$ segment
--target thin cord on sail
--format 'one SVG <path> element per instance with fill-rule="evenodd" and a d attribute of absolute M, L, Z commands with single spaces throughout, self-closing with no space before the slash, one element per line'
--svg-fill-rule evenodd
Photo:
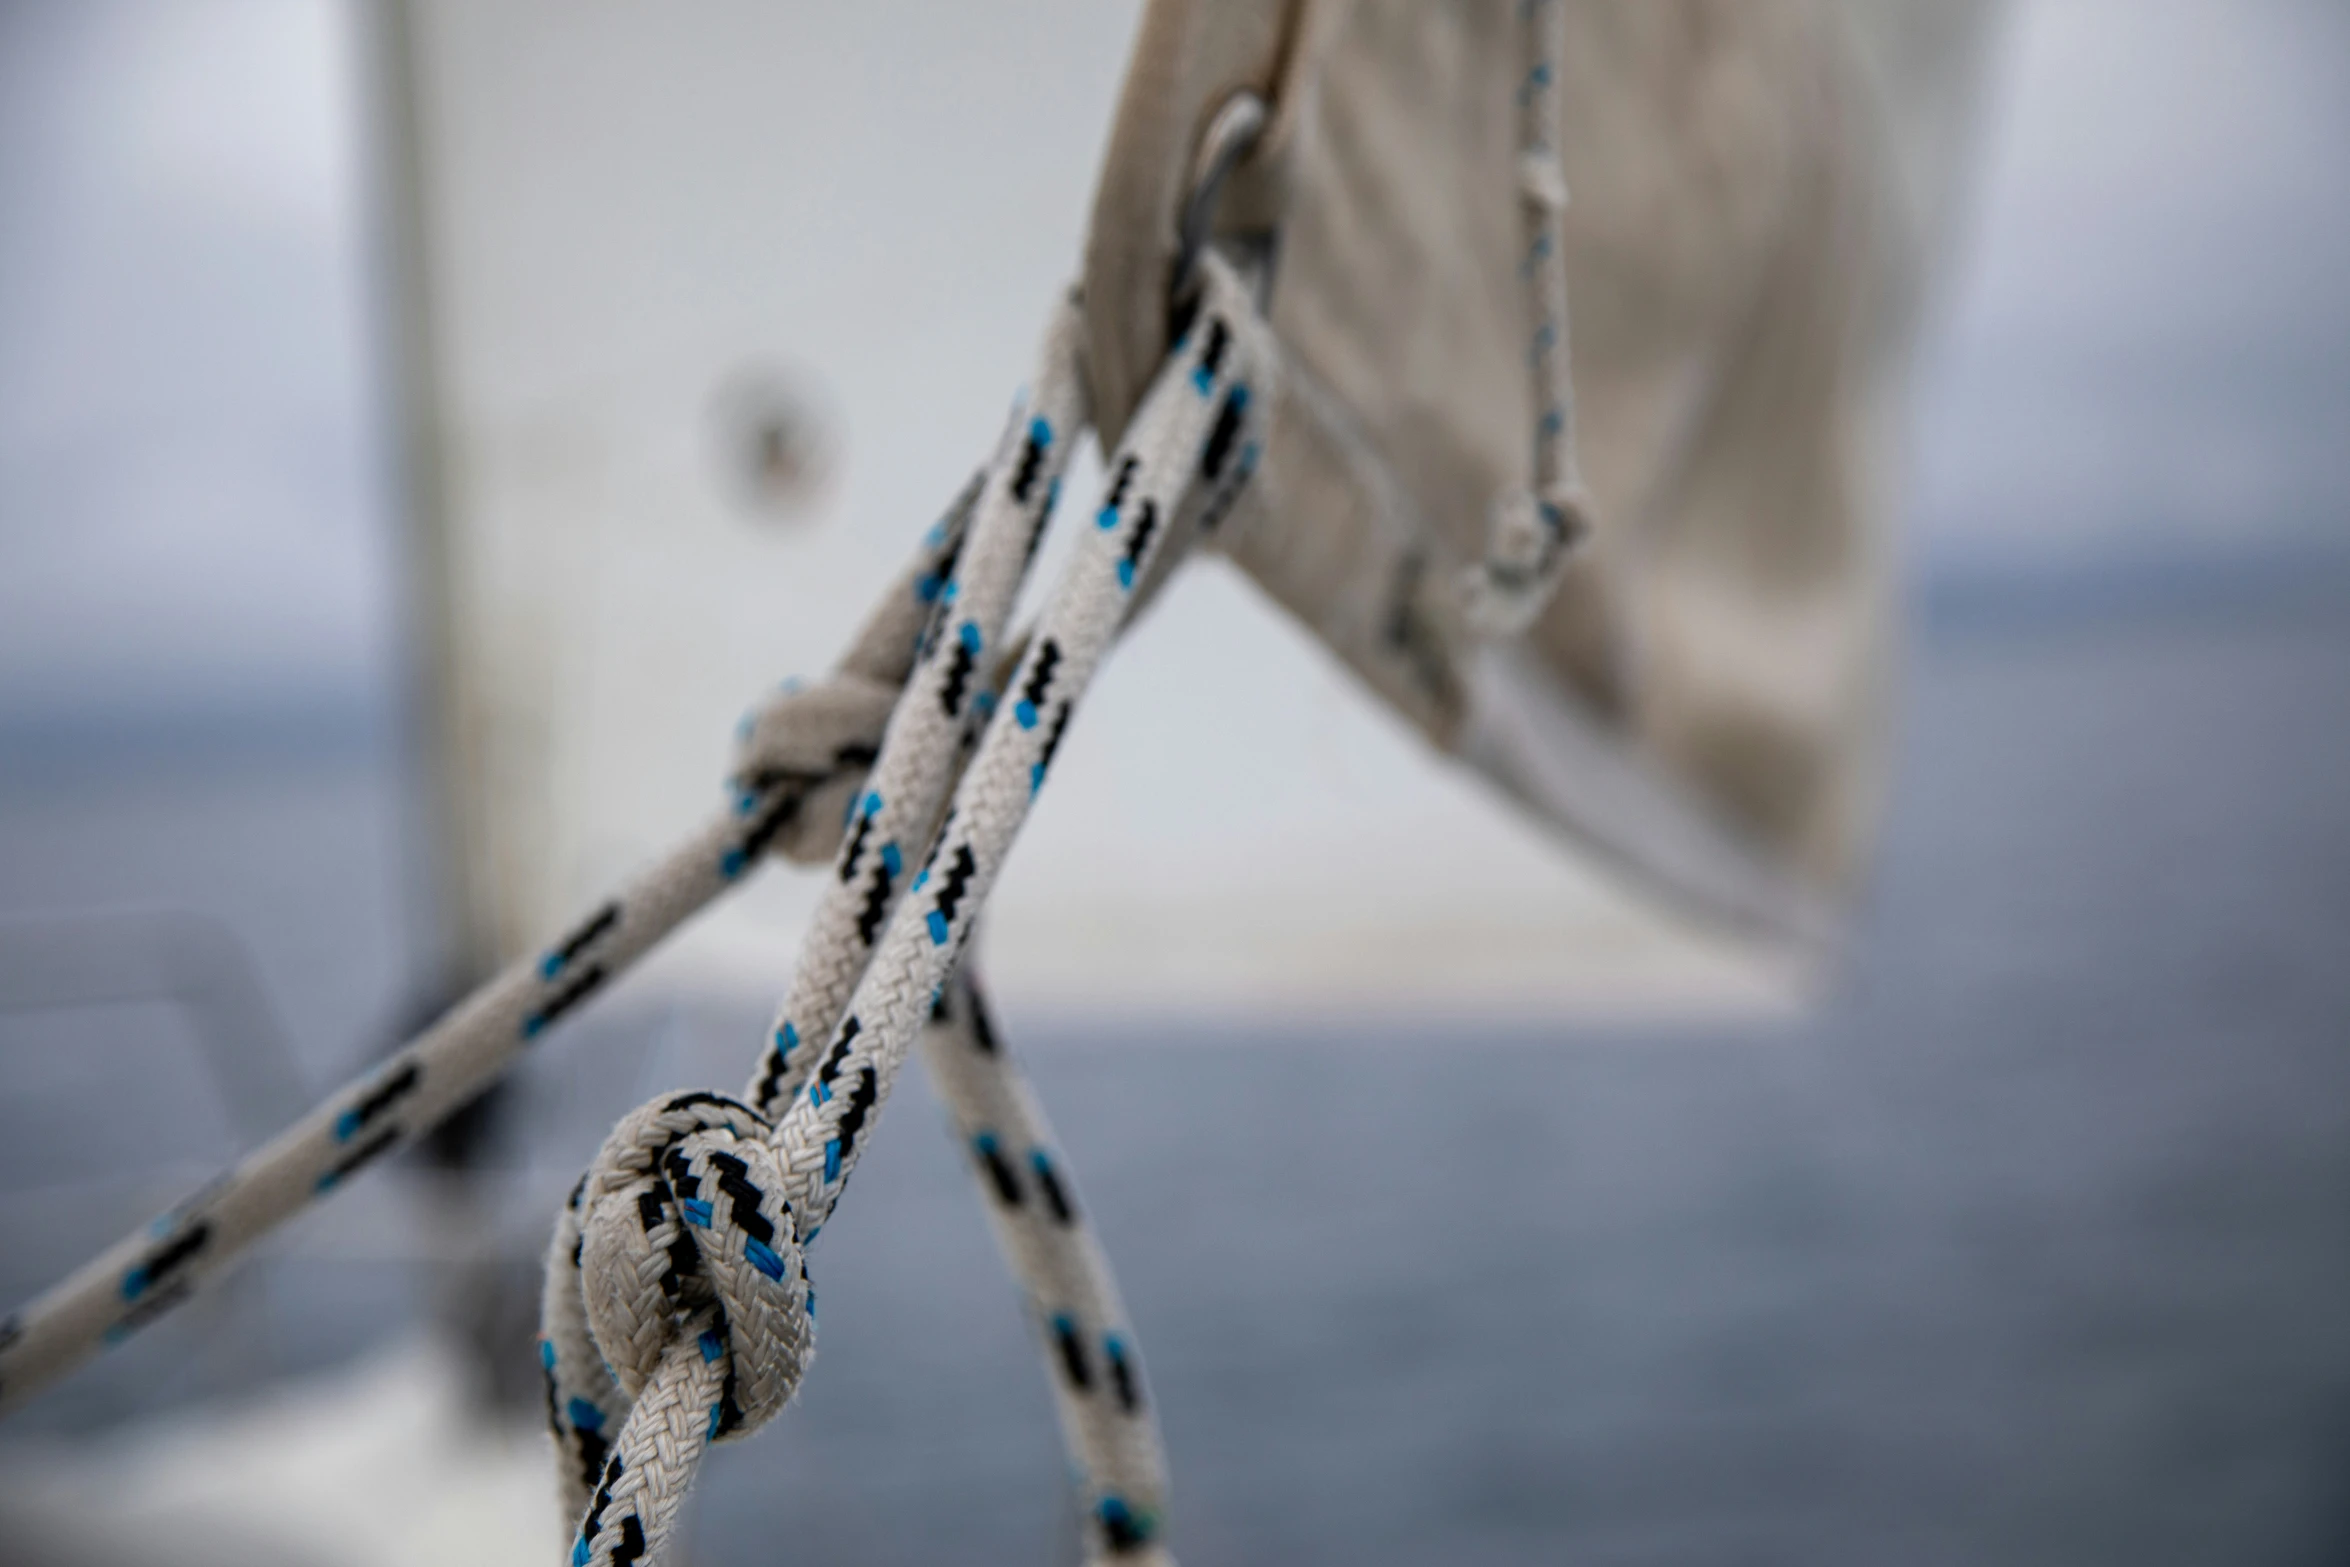
<path fill-rule="evenodd" d="M 1518 270 L 1527 294 L 1528 354 L 1534 420 L 1530 487 L 1498 497 L 1488 527 L 1486 556 L 1465 574 L 1463 586 L 1470 623 L 1485 636 L 1513 636 L 1529 627 L 1547 605 L 1574 548 L 1590 531 L 1591 502 L 1578 468 L 1570 354 L 1563 221 L 1569 195 L 1559 160 L 1562 122 L 1559 65 L 1565 49 L 1561 0 L 1519 0 L 1523 68 L 1515 90 L 1519 132 L 1516 180 L 1525 243 Z"/>

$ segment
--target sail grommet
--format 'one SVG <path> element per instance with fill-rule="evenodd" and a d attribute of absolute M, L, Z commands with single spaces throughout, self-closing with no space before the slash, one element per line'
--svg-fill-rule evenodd
<path fill-rule="evenodd" d="M 1200 254 L 1206 246 L 1226 180 L 1241 160 L 1257 146 L 1270 116 L 1265 100 L 1253 91 L 1241 90 L 1228 97 L 1209 120 L 1193 163 L 1189 187 L 1178 217 L 1176 257 L 1170 274 L 1169 297 L 1171 320 L 1186 319 L 1198 300 L 1197 272 Z"/>

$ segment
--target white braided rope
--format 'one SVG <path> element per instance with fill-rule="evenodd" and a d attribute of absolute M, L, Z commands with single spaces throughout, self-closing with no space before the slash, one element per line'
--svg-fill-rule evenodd
<path fill-rule="evenodd" d="M 1070 1169 L 966 965 L 957 974 L 921 1036 L 924 1059 L 963 1140 L 998 1244 L 1022 1290 L 1046 1355 L 1064 1439 L 1084 1500 L 1089 1558 L 1118 1555 L 1137 1562 L 1160 1558 L 1168 1488 L 1163 1448 L 1143 1375 L 1140 1354 L 1108 1263 L 1086 1224 Z"/>
<path fill-rule="evenodd" d="M 1198 317 L 1170 353 L 1109 465 L 1109 490 L 984 728 L 922 869 L 896 903 L 820 1051 L 786 1038 L 764 1063 L 752 1092 L 790 1101 L 772 1125 L 752 1107 L 697 1094 L 647 1107 L 621 1123 L 576 1198 L 549 1260 L 550 1415 L 571 1457 L 580 1460 L 619 1418 L 572 1550 L 573 1564 L 657 1562 L 707 1443 L 756 1428 L 788 1396 L 807 1362 L 809 1293 L 801 1253 L 829 1218 L 915 1035 L 939 1005 L 971 929 L 1083 693 L 1172 537 L 1196 529 L 1246 471 L 1249 421 L 1261 414 L 1274 357 L 1242 282 L 1211 256 Z M 1159 1509 L 1112 1495 L 1096 1506 L 1096 1544 L 1121 1552 L 1153 1550 Z M 919 668 L 896 712 L 875 775 L 895 778 L 899 721 L 938 690 Z M 982 492 L 972 551 L 991 527 L 990 484 Z M 928 762 L 950 777 L 957 747 L 938 747 Z M 944 637 L 928 642 L 923 663 L 935 668 Z M 842 854 L 853 876 L 860 848 Z M 576 1486 L 585 1463 L 565 1466 Z"/>
<path fill-rule="evenodd" d="M 811 821 L 810 803 L 852 791 L 872 760 L 942 577 L 963 539 L 968 497 L 930 534 L 874 607 L 829 677 L 771 698 L 757 725 L 770 741 L 764 759 L 729 806 L 580 922 L 545 953 L 511 964 L 409 1043 L 178 1205 L 107 1250 L 0 1323 L 0 1414 L 12 1409 L 105 1348 L 123 1340 L 182 1302 L 284 1222 L 471 1100 L 567 1013 L 613 980 L 771 852 L 826 855 L 838 841 L 838 816 Z"/>
<path fill-rule="evenodd" d="M 1055 503 L 1063 473 L 1090 416 L 1080 358 L 1083 319 L 1073 297 L 1063 299 L 1051 318 L 1030 392 L 1017 400 L 1001 445 L 985 474 L 962 556 L 942 587 L 942 604 L 887 729 L 879 757 L 838 853 L 837 876 L 812 923 L 788 994 L 744 1098 L 763 1115 L 772 1116 L 806 1078 L 822 1043 L 835 1027 L 903 886 L 911 857 L 934 831 L 973 717 L 986 718 L 996 695 L 984 687 L 1013 605 Z"/>
<path fill-rule="evenodd" d="M 637 1550 L 665 1496 L 631 1508 L 643 1469 L 627 1445 L 615 1456 L 609 1438 L 637 1401 L 673 1317 L 709 1316 L 696 1333 L 729 1334 L 787 1290 L 802 1297 L 783 1318 L 760 1318 L 775 1352 L 730 1357 L 697 1409 L 713 1438 L 756 1429 L 787 1399 L 808 1356 L 800 1236 L 780 1237 L 766 1198 L 787 1180 L 768 1143 L 773 1109 L 806 1078 L 811 1051 L 795 1048 L 803 1034 L 820 1041 L 839 1015 L 908 873 L 906 844 L 926 843 L 961 762 L 971 721 L 990 709 L 993 656 L 1086 417 L 1078 314 L 1066 298 L 1052 315 L 1030 390 L 1017 397 L 1002 440 L 956 510 L 970 520 L 918 591 L 933 606 L 867 779 L 840 803 L 848 825 L 835 844 L 835 876 L 817 910 L 788 1001 L 742 1103 L 702 1094 L 653 1102 L 622 1121 L 567 1206 L 548 1254 L 541 1352 L 567 1513 L 594 1539 L 613 1488 L 603 1473 L 617 1455 L 623 1504 L 612 1549 Z M 739 776 L 746 789 L 779 764 L 791 727 L 755 717 L 746 732 Z M 716 1176 L 696 1169 L 683 1144 L 719 1137 L 730 1145 Z M 736 1364 L 780 1367 L 738 1397 Z M 747 1254 L 774 1288 L 751 1287 L 738 1269 Z M 659 1433 L 674 1413 L 662 1408 L 639 1423 Z"/>
<path fill-rule="evenodd" d="M 730 811 L 681 845 L 541 956 L 510 967 L 386 1062 L 191 1198 L 0 1325 L 0 1409 L 6 1409 L 177 1303 L 284 1220 L 463 1105 L 536 1039 L 771 851 L 811 859 L 839 836 L 822 807 L 858 798 L 908 679 L 961 623 L 928 607 L 943 595 L 967 606 L 954 569 L 985 487 L 976 480 L 874 610 L 831 677 L 777 694 L 746 725 L 737 796 Z M 687 1470 L 733 1406 L 753 1425 L 784 1401 L 806 1360 L 812 1298 L 794 1245 L 814 1235 L 777 1232 L 756 1198 L 701 1217 L 686 1206 L 704 1188 L 724 1197 L 749 1168 L 741 1154 L 766 1147 L 767 1118 L 714 1095 L 678 1095 L 627 1118 L 600 1179 L 584 1180 L 553 1247 L 568 1266 L 638 1274 L 640 1287 L 659 1292 L 681 1225 L 634 1226 L 655 1245 L 592 1246 L 581 1218 L 628 1196 L 662 1167 L 687 1224 L 705 1216 L 723 1255 L 646 1312 L 609 1299 L 601 1331 L 625 1350 L 611 1363 L 592 1357 L 609 1403 L 633 1398 L 633 1424 L 582 1505 L 617 1516 L 605 1552 L 626 1561 L 665 1534 L 684 1489 L 652 1486 L 649 1476 Z M 1195 361 L 1161 378 L 1192 389 L 1170 416 L 1141 420 L 1114 465 L 1112 499 L 1099 516 L 1092 607 L 1067 615 L 1060 642 L 1083 657 L 1076 670 L 1042 636 L 1024 639 L 1023 685 L 1055 715 L 1040 734 L 1034 701 L 1010 720 L 1034 746 L 1024 766 L 1032 793 L 1107 636 L 1157 587 L 1190 534 L 1218 523 L 1255 466 L 1264 396 L 1250 402 L 1248 365 L 1260 388 L 1272 360 L 1243 294 L 1219 263 Z M 1091 1496 L 1092 1552 L 1154 1556 L 1166 1492 L 1160 1446 L 1107 1266 L 1070 1207 L 1064 1166 L 1056 1238 L 1006 1246 L 1031 1299 L 1055 1303 L 1047 1349 L 1069 1380 L 1078 1355 L 1099 1349 L 1101 1411 L 1062 1393 L 1072 1456 Z M 943 1088 L 957 1118 L 1006 1121 L 1033 1151 L 1049 1148 L 1049 1136 L 1007 1056 L 992 1087 L 955 1075 Z M 1046 508 L 1069 442 L 1045 474 L 1034 418 L 997 455 L 1006 497 L 1026 505 L 1020 471 L 1042 479 Z M 745 1318 L 771 1352 L 743 1378 L 722 1348 L 722 1297 L 753 1303 Z M 1067 315 L 1056 319 L 1037 407 L 1075 392 Z M 980 635 L 999 630 L 1011 596 L 993 566 L 972 576 L 989 584 Z M 570 1324 L 559 1300 L 549 1341 L 591 1333 L 581 1292 Z M 966 1041 L 976 1010 L 961 1014 L 941 995 L 935 1028 Z M 988 879 L 1023 811 L 1003 813 L 1002 833 L 967 839 L 964 847 L 992 845 Z M 673 1336 L 696 1351 L 647 1392 Z M 920 689 L 951 717 L 943 678 Z M 1037 514 L 1019 548 L 1022 567 L 1034 551 Z M 903 1027 L 885 1059 L 891 1071 L 904 1052 Z M 1077 602 L 1080 572 L 1056 602 Z M 751 1274 L 783 1288 L 763 1298 Z"/>
<path fill-rule="evenodd" d="M 1516 91 L 1520 138 L 1516 180 L 1523 220 L 1525 249 L 1518 268 L 1528 301 L 1528 366 L 1533 380 L 1535 425 L 1532 435 L 1531 486 L 1497 498 L 1488 525 L 1486 557 L 1464 575 L 1464 594 L 1471 625 L 1486 636 L 1513 636 L 1531 625 L 1549 601 L 1573 549 L 1591 530 L 1591 501 L 1577 464 L 1563 223 L 1569 195 L 1559 159 L 1562 119 L 1558 72 L 1565 39 L 1561 0 L 1518 0 L 1523 69 Z"/>

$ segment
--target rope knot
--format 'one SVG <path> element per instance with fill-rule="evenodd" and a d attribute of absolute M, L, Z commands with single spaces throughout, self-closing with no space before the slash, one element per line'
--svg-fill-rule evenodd
<path fill-rule="evenodd" d="M 601 1149 L 581 1191 L 580 1280 L 589 1332 L 624 1396 L 634 1403 L 674 1343 L 689 1338 L 707 1361 L 718 1348 L 730 1361 L 711 1432 L 719 1438 L 756 1429 L 780 1411 L 796 1387 L 814 1349 L 808 1282 L 779 1152 L 767 1140 L 770 1124 L 748 1107 L 720 1095 L 696 1093 L 650 1102 L 620 1121 Z"/>
<path fill-rule="evenodd" d="M 813 1355 L 813 1304 L 795 1212 L 783 1196 L 789 1176 L 766 1119 L 733 1098 L 690 1092 L 652 1101 L 620 1120 L 571 1196 L 551 1247 L 542 1325 L 550 1420 L 565 1452 L 565 1499 L 582 1523 L 580 1561 L 600 1560 L 611 1541 L 631 1535 L 656 1540 L 666 1532 L 685 1478 L 677 1473 L 705 1443 L 748 1434 L 774 1417 L 791 1397 Z M 684 1464 L 650 1462 L 655 1452 Z"/>
<path fill-rule="evenodd" d="M 746 715 L 738 735 L 732 782 L 748 796 L 796 784 L 795 807 L 768 842 L 774 853 L 798 864 L 815 865 L 828 862 L 838 850 L 848 813 L 861 792 L 902 685 L 843 669 L 813 683 L 786 682 Z"/>

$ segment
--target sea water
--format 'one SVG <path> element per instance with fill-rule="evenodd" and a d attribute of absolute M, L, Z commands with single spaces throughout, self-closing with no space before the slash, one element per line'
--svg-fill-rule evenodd
<path fill-rule="evenodd" d="M 2319 1563 L 2350 1558 L 2350 613 L 2307 606 L 2029 621 L 1926 639 L 1913 658 L 1885 851 L 1835 989 L 1806 1020 L 1697 1026 L 1078 1029 L 1008 1019 L 1121 1275 L 1173 1454 L 1177 1551 L 1195 1562 Z M 698 1560 L 1050 1560 L 1065 1554 L 1068 1509 L 1042 1370 L 934 1101 L 915 1072 L 812 1263 L 825 1300 L 816 1371 L 771 1432 L 714 1457 L 691 1529 Z M 334 1081 L 392 1028 L 408 956 L 390 764 L 364 732 L 323 724 L 119 746 L 19 746 L 0 769 L 0 914 L 154 905 L 206 910 L 239 933 L 313 1082 Z M 14 1297 L 79 1259 L 116 1219 L 236 1141 L 173 1007 L 145 1003 L 0 1019 L 0 1283 Z M 219 1311 L 165 1326 L 25 1413 L 26 1430 L 88 1430 L 269 1373 L 326 1366 L 435 1309 L 436 1275 L 365 1229 L 413 1234 L 396 1173 L 349 1197 L 354 1220 L 309 1226 Z M 746 1059 L 760 1016 L 618 1012 L 567 1037 L 525 1086 L 502 1221 L 531 1236 L 604 1125 L 679 1063 Z M 103 1113 L 70 1121 L 76 1065 L 101 1073 Z"/>

